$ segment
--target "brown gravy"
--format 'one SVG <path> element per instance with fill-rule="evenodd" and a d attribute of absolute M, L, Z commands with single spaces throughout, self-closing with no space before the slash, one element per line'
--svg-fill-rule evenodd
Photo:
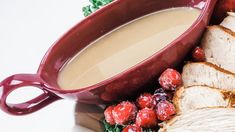
<path fill-rule="evenodd" d="M 163 48 L 178 37 L 190 27 L 200 14 L 200 10 L 192 8 L 186 7 L 181 7 L 177 8 L 173 8 L 160 11 L 151 14 L 140 18 L 122 26 L 118 28 L 97 40 L 88 46 L 83 50 L 77 54 L 74 58 L 65 65 L 60 72 L 58 78 L 58 83 L 61 88 L 67 90 L 78 89 L 93 85 L 118 74 L 139 63 L 149 57 Z"/>

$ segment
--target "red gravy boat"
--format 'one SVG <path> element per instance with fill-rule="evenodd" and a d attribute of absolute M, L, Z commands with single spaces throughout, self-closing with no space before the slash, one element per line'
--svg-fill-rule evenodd
<path fill-rule="evenodd" d="M 200 38 L 209 21 L 215 4 L 217 0 L 137 0 L 116 0 L 80 22 L 71 29 L 52 46 L 45 55 L 36 74 L 18 74 L 8 77 L 0 83 L 0 106 L 2 110 L 10 114 L 17 115 L 22 115 L 31 113 L 36 111 L 59 99 L 68 98 L 81 102 L 93 104 L 116 101 L 120 100 L 132 95 L 142 88 L 143 85 L 157 77 L 164 70 L 169 67 L 173 67 L 182 62 L 184 58 Z M 58 86 L 57 81 L 58 74 L 63 65 L 77 53 L 92 42 L 103 35 L 124 24 L 135 19 L 150 13 L 167 8 L 178 7 L 193 7 L 200 8 L 201 12 L 200 16 L 191 27 L 175 40 L 169 44 L 164 48 L 150 57 L 140 63 L 117 75 L 92 86 L 76 90 L 63 90 Z M 12 104 L 5 102 L 8 96 L 12 91 L 25 86 L 33 86 L 41 89 L 44 93 L 24 103 L 16 104 Z"/>

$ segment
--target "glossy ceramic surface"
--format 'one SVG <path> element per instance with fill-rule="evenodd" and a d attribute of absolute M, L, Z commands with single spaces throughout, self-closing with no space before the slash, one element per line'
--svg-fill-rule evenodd
<path fill-rule="evenodd" d="M 22 115 L 30 113 L 40 109 L 54 101 L 64 98 L 68 98 L 85 103 L 100 103 L 120 100 L 131 96 L 141 89 L 143 85 L 150 81 L 155 79 L 162 71 L 168 67 L 174 67 L 182 61 L 186 55 L 197 42 L 208 23 L 215 4 L 216 0 L 156 0 L 138 0 L 138 3 L 134 0 L 118 0 L 98 11 L 79 23 L 68 32 L 51 47 L 46 54 L 43 59 L 36 74 L 19 74 L 11 76 L 0 83 L 0 92 L 1 102 L 0 100 L 1 109 L 10 114 L 17 115 Z M 202 9 L 202 13 L 195 23 L 181 36 L 166 47 L 149 58 L 122 73 L 119 74 L 102 82 L 89 87 L 77 90 L 66 91 L 59 88 L 57 82 L 57 76 L 60 70 L 66 62 L 72 58 L 75 54 L 81 50 L 91 42 L 110 31 L 119 26 L 134 19 L 159 10 L 174 7 L 181 7 L 184 6 L 189 6 Z M 24 86 L 34 86 L 44 90 L 43 94 L 27 102 L 20 104 L 10 104 L 6 102 L 7 96 L 14 90 Z"/>

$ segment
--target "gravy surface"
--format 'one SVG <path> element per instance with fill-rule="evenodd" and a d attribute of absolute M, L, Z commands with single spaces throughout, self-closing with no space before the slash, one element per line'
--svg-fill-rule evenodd
<path fill-rule="evenodd" d="M 58 79 L 58 83 L 61 88 L 67 90 L 77 89 L 82 88 L 93 85 L 118 74 L 137 64 L 151 56 L 163 48 L 178 37 L 190 27 L 200 14 L 200 10 L 192 8 L 186 7 L 181 7 L 177 8 L 173 8 L 160 11 L 151 14 L 140 18 L 135 20 L 116 29 L 92 43 L 79 53 L 63 67 L 59 74 Z"/>

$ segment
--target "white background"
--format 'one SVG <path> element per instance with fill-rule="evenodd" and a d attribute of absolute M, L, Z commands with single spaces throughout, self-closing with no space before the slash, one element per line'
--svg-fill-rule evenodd
<path fill-rule="evenodd" d="M 35 73 L 43 56 L 51 45 L 54 42 L 69 29 L 78 22 L 84 18 L 81 10 L 83 6 L 88 4 L 88 0 L 0 0 L 0 81 L 12 74 L 21 73 Z M 39 111 L 29 115 L 23 116 L 12 116 L 0 111 L 0 131 L 3 132 L 76 132 L 88 131 L 74 125 L 74 112 L 75 102 L 66 100 L 62 100 L 54 103 Z M 37 94 L 41 92 L 30 87 L 13 93 L 10 99 L 11 102 L 21 102 L 30 97 L 34 97 L 36 92 Z"/>

